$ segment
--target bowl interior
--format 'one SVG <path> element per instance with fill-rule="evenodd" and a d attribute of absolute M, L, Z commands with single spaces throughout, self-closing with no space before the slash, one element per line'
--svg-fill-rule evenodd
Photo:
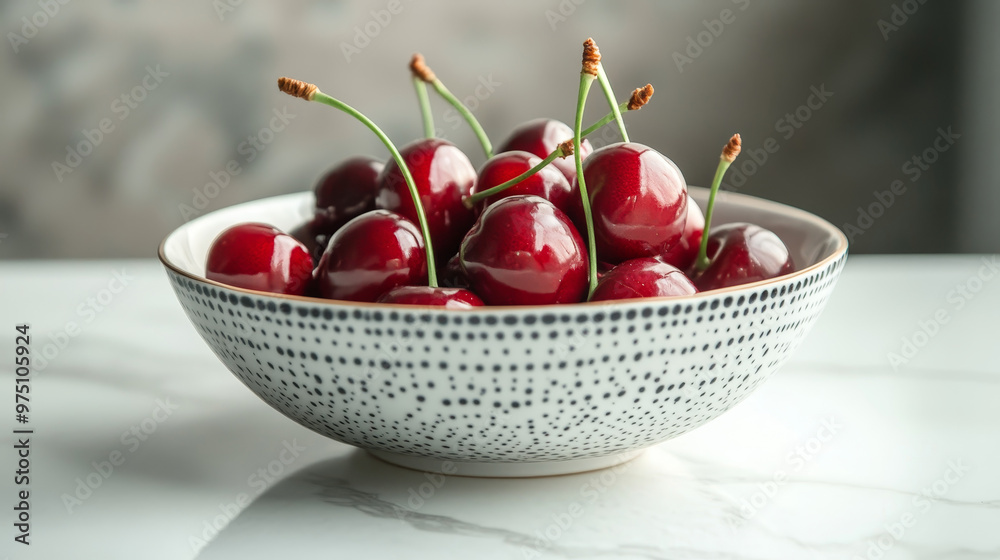
<path fill-rule="evenodd" d="M 817 264 L 838 252 L 840 248 L 846 249 L 847 239 L 840 230 L 825 220 L 808 212 L 786 205 L 751 196 L 728 192 L 719 192 L 717 198 L 713 224 L 719 225 L 731 222 L 749 222 L 773 231 L 786 244 L 798 271 Z M 702 209 L 706 207 L 709 193 L 709 189 L 698 187 L 691 187 L 689 192 Z"/>
<path fill-rule="evenodd" d="M 287 232 L 312 216 L 313 196 L 309 191 L 267 198 L 237 205 L 203 215 L 178 228 L 164 240 L 161 250 L 165 262 L 186 273 L 203 278 L 205 274 L 205 262 L 212 242 L 227 227 L 243 222 L 265 222 Z M 836 227 L 813 214 L 785 205 L 745 195 L 727 192 L 719 192 L 713 223 L 718 224 L 737 221 L 751 222 L 775 232 L 786 244 L 799 270 L 812 266 L 835 254 L 840 247 L 846 247 L 846 238 Z M 690 187 L 690 193 L 703 209 L 706 204 L 709 190 L 699 187 Z"/>

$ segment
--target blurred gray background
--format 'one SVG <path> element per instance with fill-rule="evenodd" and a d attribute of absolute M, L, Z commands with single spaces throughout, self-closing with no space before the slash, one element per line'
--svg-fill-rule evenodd
<path fill-rule="evenodd" d="M 174 0 L 170 2 L 43 0 L 2 4 L 0 15 L 5 41 L 0 54 L 0 258 L 153 257 L 161 237 L 193 215 L 256 198 L 309 189 L 325 169 L 354 153 L 387 157 L 379 142 L 357 123 L 331 109 L 283 96 L 274 83 L 281 74 L 307 80 L 365 112 L 402 145 L 422 132 L 406 65 L 412 52 L 421 51 L 441 79 L 474 111 L 496 144 L 523 120 L 545 115 L 569 122 L 573 116 L 582 40 L 595 37 L 619 98 L 648 81 L 657 89 L 651 105 L 627 117 L 631 139 L 655 147 L 679 164 L 690 184 L 708 184 L 721 147 L 732 132 L 743 134 L 745 152 L 728 176 L 727 188 L 804 207 L 849 230 L 855 252 L 1000 252 L 1000 190 L 993 164 L 999 149 L 1000 2 L 895 0 L 820 2 L 741 0 L 612 3 L 593 0 L 545 0 L 538 2 L 333 1 Z M 477 167 L 484 159 L 471 133 L 432 96 L 442 135 L 463 147 Z M 596 86 L 589 101 L 587 122 L 608 110 Z M 592 140 L 599 146 L 616 140 L 614 126 Z"/>

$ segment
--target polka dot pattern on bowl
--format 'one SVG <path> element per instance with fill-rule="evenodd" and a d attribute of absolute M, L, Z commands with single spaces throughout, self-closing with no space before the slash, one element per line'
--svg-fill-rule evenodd
<path fill-rule="evenodd" d="M 168 269 L 172 285 L 191 321 L 218 357 L 247 386 L 271 406 L 302 425 L 331 438 L 363 448 L 407 455 L 465 462 L 547 462 L 602 457 L 637 450 L 690 431 L 737 404 L 786 360 L 821 312 L 847 257 L 845 253 L 806 274 L 792 275 L 761 287 L 711 292 L 677 300 L 633 300 L 586 305 L 525 308 L 484 308 L 470 312 L 367 305 L 253 295 L 192 279 Z"/>

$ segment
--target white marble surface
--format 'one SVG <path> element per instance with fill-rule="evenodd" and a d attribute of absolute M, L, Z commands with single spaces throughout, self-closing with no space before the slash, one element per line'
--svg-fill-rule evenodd
<path fill-rule="evenodd" d="M 896 559 L 974 560 L 1000 557 L 1000 257 L 949 257 L 852 257 L 826 312 L 791 362 L 741 405 L 701 429 L 656 447 L 619 469 L 562 477 L 513 480 L 438 478 L 386 465 L 359 451 L 314 435 L 266 407 L 225 370 L 189 325 L 155 261 L 0 263 L 0 362 L 4 443 L 0 456 L 1 558 L 233 559 L 280 557 L 411 558 Z M 13 375 L 10 356 L 17 322 L 31 323 L 34 354 L 39 355 L 73 320 L 80 330 L 32 381 L 31 546 L 13 543 Z M 888 353 L 901 353 L 903 336 L 924 344 L 908 362 L 893 369 Z M 122 268 L 132 278 L 120 293 L 102 292 Z M 88 478 L 101 483 L 68 509 L 66 502 Z M 930 337 L 916 334 L 936 316 L 947 320 Z M 988 281 L 972 280 L 981 270 Z M 955 289 L 967 285 L 968 298 Z"/>

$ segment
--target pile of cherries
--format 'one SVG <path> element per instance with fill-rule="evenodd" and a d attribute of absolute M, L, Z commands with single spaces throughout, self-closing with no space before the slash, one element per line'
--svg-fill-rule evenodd
<path fill-rule="evenodd" d="M 633 298 L 682 296 L 776 277 L 795 270 L 787 248 L 774 233 L 750 223 L 730 223 L 709 230 L 705 240 L 706 216 L 689 194 L 683 174 L 673 162 L 649 146 L 627 141 L 593 150 L 586 140 L 578 144 L 585 184 L 584 196 L 572 157 L 559 157 L 502 192 L 479 198 L 475 195 L 525 174 L 557 150 L 573 151 L 574 129 L 554 119 L 536 119 L 518 126 L 492 155 L 487 141 L 483 146 L 490 157 L 477 172 L 467 156 L 451 142 L 432 137 L 416 140 L 400 149 L 388 163 L 366 157 L 353 157 L 332 168 L 316 185 L 313 217 L 287 234 L 265 223 L 241 223 L 222 232 L 210 248 L 206 278 L 233 286 L 261 291 L 341 300 L 465 308 L 486 305 L 544 305 Z M 283 78 L 282 90 L 310 100 L 321 94 L 313 85 Z M 722 154 L 727 166 L 739 151 L 738 134 Z M 408 171 L 422 204 L 418 209 L 397 155 Z M 589 257 L 596 252 L 597 283 L 592 282 Z M 725 168 L 721 166 L 712 187 L 711 206 Z M 422 209 L 430 239 L 425 239 L 419 213 Z M 428 262 L 426 244 L 433 245 L 434 262 Z M 588 251 L 587 237 L 594 239 L 594 252 Z"/>

